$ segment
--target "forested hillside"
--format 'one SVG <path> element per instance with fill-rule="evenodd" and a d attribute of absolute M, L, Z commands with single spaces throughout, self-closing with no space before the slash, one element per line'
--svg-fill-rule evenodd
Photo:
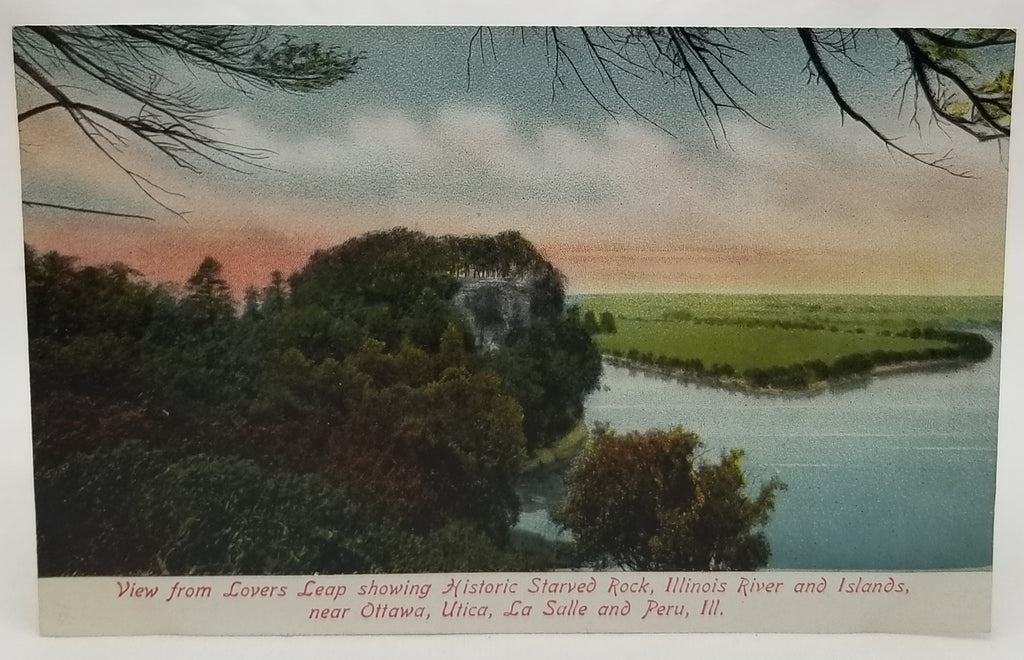
<path fill-rule="evenodd" d="M 72 256 L 26 251 L 40 575 L 347 572 L 515 569 L 534 562 L 509 545 L 509 532 L 520 512 L 514 488 L 525 456 L 569 431 L 580 418 L 584 396 L 598 384 L 601 357 L 575 313 L 564 311 L 562 276 L 514 231 L 491 237 L 435 237 L 397 229 L 365 235 L 312 255 L 306 267 L 288 277 L 274 272 L 267 287 L 232 293 L 214 255 L 203 260 L 183 287 L 153 283 L 124 265 L 79 267 Z M 476 276 L 526 281 L 530 316 L 510 330 L 501 345 L 483 350 L 468 330 L 467 310 L 451 303 L 462 282 Z"/>

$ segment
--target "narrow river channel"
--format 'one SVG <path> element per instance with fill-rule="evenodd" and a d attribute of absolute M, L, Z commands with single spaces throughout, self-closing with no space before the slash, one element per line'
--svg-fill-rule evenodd
<path fill-rule="evenodd" d="M 604 422 L 621 432 L 682 425 L 700 434 L 712 458 L 732 446 L 744 449 L 747 480 L 755 487 L 777 474 L 786 484 L 767 529 L 773 553 L 769 569 L 941 569 L 981 567 L 991 565 L 996 455 L 1000 334 L 985 332 L 995 348 L 991 359 L 957 370 L 899 374 L 876 378 L 861 387 L 806 397 L 764 397 L 684 383 L 605 364 L 600 388 L 586 402 L 587 423 Z M 524 511 L 519 528 L 553 538 L 559 533 L 547 514 L 561 496 L 562 475 L 554 473 L 523 487 Z"/>

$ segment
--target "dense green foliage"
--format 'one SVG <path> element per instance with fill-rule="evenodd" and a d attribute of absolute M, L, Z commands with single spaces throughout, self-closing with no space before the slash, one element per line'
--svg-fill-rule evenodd
<path fill-rule="evenodd" d="M 854 330 L 859 326 L 869 332 L 889 330 L 893 332 L 919 327 L 933 327 L 999 325 L 1002 312 L 1002 299 L 997 296 L 915 296 L 836 294 L 701 294 L 643 293 L 639 294 L 598 294 L 586 296 L 581 305 L 584 309 L 612 312 L 617 319 L 664 320 L 694 321 L 699 324 L 765 327 Z"/>
<path fill-rule="evenodd" d="M 565 312 L 562 276 L 516 232 L 505 232 L 493 237 L 431 237 L 399 229 L 367 235 L 332 249 L 315 253 L 306 268 L 289 279 L 292 303 L 321 326 L 331 319 L 329 327 L 315 329 L 315 345 L 300 345 L 308 354 L 331 355 L 334 347 L 360 343 L 367 335 L 383 342 L 383 350 L 394 351 L 405 341 L 428 351 L 437 350 L 444 330 L 451 324 L 463 325 L 461 314 L 448 303 L 464 278 L 502 278 L 526 281 L 531 324 L 510 330 L 502 347 L 473 357 L 475 367 L 491 369 L 498 377 L 500 390 L 519 401 L 524 414 L 523 429 L 529 449 L 546 446 L 571 429 L 582 412 L 584 395 L 596 387 L 600 372 L 600 355 L 576 314 Z M 347 319 L 348 335 L 337 319 Z M 474 342 L 465 330 L 467 348 Z"/>
<path fill-rule="evenodd" d="M 360 521 L 352 501 L 320 475 L 301 475 L 264 468 L 253 461 L 234 457 L 147 450 L 138 443 L 127 443 L 111 450 L 73 455 L 56 467 L 41 470 L 37 476 L 37 506 L 42 513 L 39 519 L 39 575 L 240 573 L 247 574 L 295 574 L 316 566 L 326 572 L 364 572 L 375 568 L 374 549 L 367 547 L 367 521 Z"/>
<path fill-rule="evenodd" d="M 613 334 L 617 332 L 617 327 L 614 316 L 611 312 L 603 311 L 600 316 L 599 328 L 601 333 Z"/>
<path fill-rule="evenodd" d="M 614 309 L 618 331 L 614 334 L 594 335 L 605 353 L 634 362 L 699 378 L 741 383 L 749 387 L 800 390 L 825 381 L 866 375 L 876 367 L 941 360 L 980 360 L 989 356 L 993 347 L 982 336 L 955 328 L 998 325 L 1001 309 L 1000 298 L 986 298 L 798 295 L 778 296 L 665 294 L 587 296 L 582 305 L 588 311 Z"/>
<path fill-rule="evenodd" d="M 741 464 L 742 452 L 737 450 L 724 454 L 717 463 L 699 461 L 701 443 L 697 436 L 680 428 L 621 436 L 599 427 L 589 447 L 579 456 L 567 478 L 567 493 L 556 517 L 573 535 L 580 558 L 601 567 L 611 565 L 636 570 L 751 570 L 766 565 L 771 553 L 762 529 L 774 507 L 774 494 L 783 485 L 776 478 L 764 485 L 756 497 L 749 496 Z"/>
<path fill-rule="evenodd" d="M 601 358 L 575 315 L 564 312 L 561 276 L 515 232 L 493 237 L 430 237 L 400 229 L 366 235 L 312 256 L 307 266 L 287 279 L 275 272 L 268 288 L 246 291 L 240 310 L 214 257 L 203 260 L 181 292 L 146 282 L 139 273 L 120 265 L 78 268 L 71 257 L 27 250 L 26 265 L 41 574 L 349 572 L 522 568 L 524 559 L 508 549 L 509 531 L 520 511 L 515 489 L 527 448 L 548 445 L 578 422 L 584 396 L 597 385 Z M 530 295 L 531 322 L 509 333 L 504 344 L 489 351 L 479 349 L 452 297 L 465 277 L 511 278 L 523 282 Z"/>
<path fill-rule="evenodd" d="M 575 309 L 569 309 L 565 322 L 542 322 L 510 334 L 507 348 L 487 354 L 488 363 L 501 377 L 509 393 L 522 403 L 524 411 L 523 428 L 530 451 L 549 445 L 556 439 L 571 431 L 583 413 L 584 395 L 595 388 L 600 377 L 601 359 L 599 350 L 579 322 Z"/>

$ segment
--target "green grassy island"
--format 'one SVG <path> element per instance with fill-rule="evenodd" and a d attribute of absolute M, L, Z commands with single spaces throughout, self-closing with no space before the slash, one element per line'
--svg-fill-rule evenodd
<path fill-rule="evenodd" d="M 821 390 L 836 382 L 884 372 L 964 363 L 988 358 L 993 346 L 974 329 L 999 327 L 1001 312 L 1000 296 L 955 297 L 949 296 L 818 295 L 603 294 L 584 297 L 581 307 L 585 325 L 591 329 L 605 357 L 615 363 L 626 364 L 720 386 L 767 393 Z M 586 322 L 601 317 L 605 323 Z"/>

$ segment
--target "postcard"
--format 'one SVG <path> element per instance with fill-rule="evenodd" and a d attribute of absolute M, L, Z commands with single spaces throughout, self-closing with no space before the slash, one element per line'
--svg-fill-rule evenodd
<path fill-rule="evenodd" d="M 45 635 L 594 632 L 875 632 L 969 634 L 990 627 L 1009 148 L 1015 31 L 1001 26 L 864 28 L 625 26 L 294 26 L 125 24 L 16 26 L 13 35 L 21 171 L 41 633 Z"/>

